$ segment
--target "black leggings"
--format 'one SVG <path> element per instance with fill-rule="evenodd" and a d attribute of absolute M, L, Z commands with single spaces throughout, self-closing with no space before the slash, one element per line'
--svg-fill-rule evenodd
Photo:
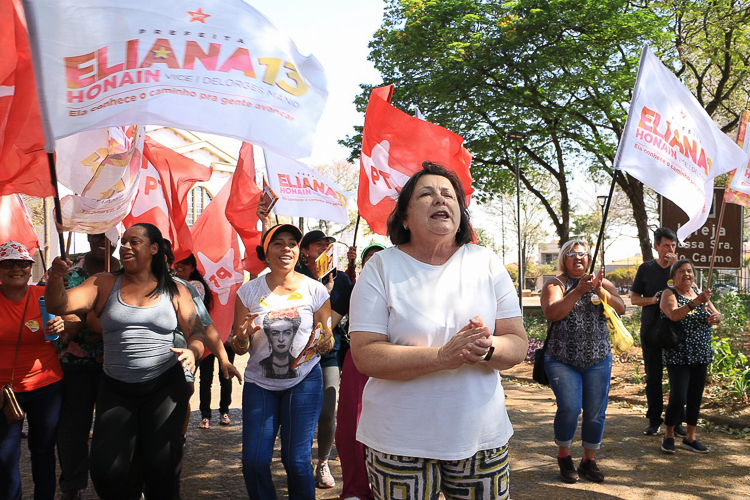
<path fill-rule="evenodd" d="M 670 388 L 669 401 L 665 416 L 665 425 L 672 426 L 678 424 L 681 410 L 685 405 L 685 423 L 693 426 L 697 425 L 707 373 L 707 364 L 693 364 L 689 365 L 667 365 Z"/>
<path fill-rule="evenodd" d="M 182 431 L 190 395 L 183 370 L 177 362 L 173 367 L 163 374 L 152 380 L 136 383 L 125 383 L 103 374 L 97 400 L 95 425 L 91 453 L 91 478 L 98 496 L 103 500 L 125 500 L 133 496 L 134 476 L 145 483 L 144 492 L 147 499 L 169 499 L 173 497 L 176 483 L 175 475 L 182 456 Z M 140 469 L 131 471 L 131 466 Z"/>

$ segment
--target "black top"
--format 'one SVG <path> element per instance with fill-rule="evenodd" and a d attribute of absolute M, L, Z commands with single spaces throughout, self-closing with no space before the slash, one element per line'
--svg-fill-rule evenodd
<path fill-rule="evenodd" d="M 639 294 L 643 297 L 653 297 L 659 292 L 665 289 L 670 278 L 670 266 L 663 268 L 658 262 L 658 258 L 644 263 L 638 268 L 635 278 L 631 287 L 631 291 Z M 658 315 L 659 307 L 658 303 L 642 307 L 641 328 L 641 336 L 651 324 L 654 318 Z"/>

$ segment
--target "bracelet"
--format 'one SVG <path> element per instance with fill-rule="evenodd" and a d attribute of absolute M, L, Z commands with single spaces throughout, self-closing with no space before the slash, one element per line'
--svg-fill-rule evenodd
<path fill-rule="evenodd" d="M 245 340 L 245 342 L 244 343 L 240 342 L 238 338 L 235 336 L 234 338 L 233 336 L 234 345 L 240 350 L 246 350 L 249 346 L 249 338 Z"/>
<path fill-rule="evenodd" d="M 686 305 L 687 305 L 690 311 L 693 311 L 696 307 L 692 299 L 688 301 Z"/>
<path fill-rule="evenodd" d="M 491 359 L 495 349 L 494 345 L 492 346 L 490 346 L 488 351 L 486 355 L 484 356 L 483 361 L 487 362 L 488 361 Z"/>

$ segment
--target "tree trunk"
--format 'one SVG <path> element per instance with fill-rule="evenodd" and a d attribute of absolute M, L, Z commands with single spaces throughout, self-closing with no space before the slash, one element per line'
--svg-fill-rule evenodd
<path fill-rule="evenodd" d="M 653 259 L 652 246 L 650 238 L 650 232 L 648 224 L 648 217 L 645 205 L 643 184 L 639 181 L 628 174 L 621 173 L 617 178 L 618 184 L 627 196 L 632 206 L 634 220 L 636 227 L 643 260 L 645 262 Z"/>

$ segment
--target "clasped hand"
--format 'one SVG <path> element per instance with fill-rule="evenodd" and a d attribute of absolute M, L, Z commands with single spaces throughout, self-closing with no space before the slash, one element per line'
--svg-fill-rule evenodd
<path fill-rule="evenodd" d="M 604 292 L 602 286 L 604 278 L 604 270 L 602 267 L 596 275 L 590 274 L 584 275 L 580 280 L 576 287 L 576 289 L 581 295 L 592 290 L 601 297 Z"/>
<path fill-rule="evenodd" d="M 446 369 L 454 369 L 459 367 L 464 364 L 475 364 L 481 361 L 487 354 L 492 344 L 490 328 L 485 325 L 483 320 L 480 316 L 476 316 L 469 321 L 469 323 L 453 336 L 449 342 L 439 349 L 438 355 L 443 364 Z"/>

